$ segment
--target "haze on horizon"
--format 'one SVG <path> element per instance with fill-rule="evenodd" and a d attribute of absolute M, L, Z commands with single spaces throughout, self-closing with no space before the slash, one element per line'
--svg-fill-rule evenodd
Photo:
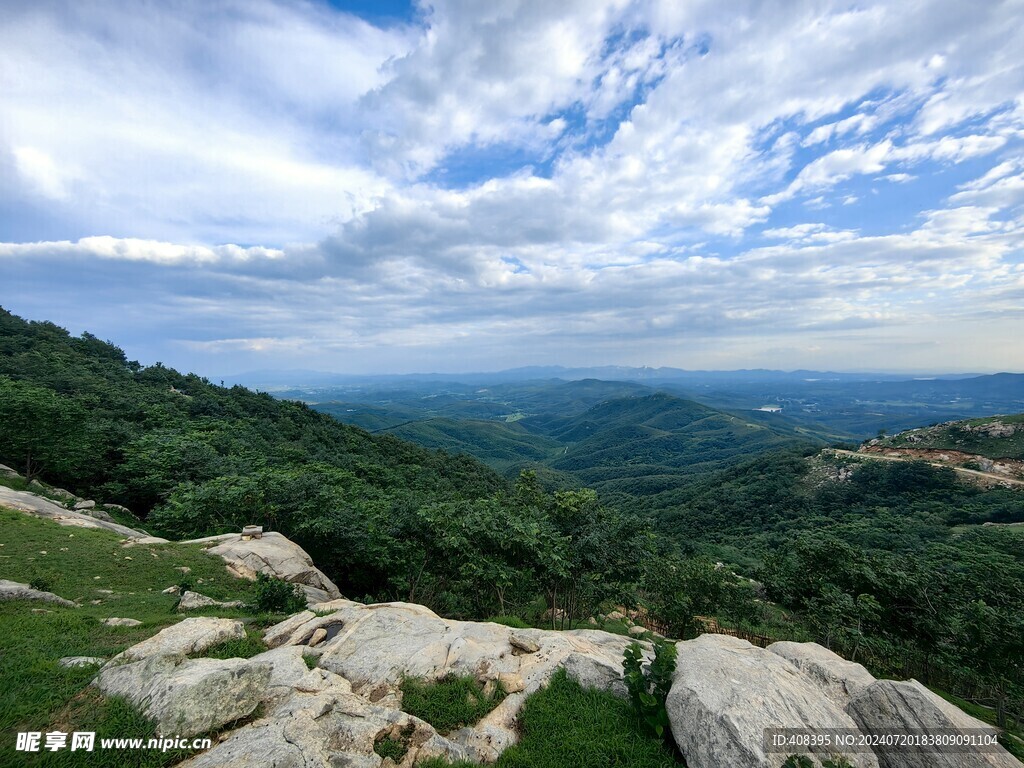
<path fill-rule="evenodd" d="M 134 358 L 215 376 L 259 369 L 309 369 L 361 374 L 490 371 L 533 365 L 977 373 L 1024 370 L 1024 141 L 1024 6 L 1016 0 L 980 4 L 933 2 L 735 3 L 630 0 L 564 2 L 438 0 L 427 3 L 287 1 L 160 4 L 13 0 L 4 4 L 0 35 L 0 305 L 17 314 L 110 338 Z"/>

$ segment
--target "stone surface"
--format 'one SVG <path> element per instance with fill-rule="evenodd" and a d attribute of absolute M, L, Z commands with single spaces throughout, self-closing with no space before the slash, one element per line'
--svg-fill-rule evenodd
<path fill-rule="evenodd" d="M 91 510 L 96 507 L 96 502 L 93 500 L 82 500 L 73 505 L 74 510 L 79 511 Z"/>
<path fill-rule="evenodd" d="M 840 707 L 845 709 L 854 697 L 875 682 L 875 678 L 861 665 L 846 660 L 819 644 L 782 641 L 770 645 L 765 649 L 791 662 L 819 687 Z"/>
<path fill-rule="evenodd" d="M 8 580 L 0 579 L 0 601 L 7 600 L 35 600 L 49 602 L 68 607 L 75 608 L 80 607 L 75 603 L 65 599 L 53 593 L 41 590 L 33 589 L 29 585 Z"/>
<path fill-rule="evenodd" d="M 511 693 L 481 722 L 447 737 L 474 761 L 494 761 L 503 749 L 517 741 L 516 717 L 527 695 L 543 687 L 560 666 L 581 683 L 624 695 L 621 660 L 629 638 L 592 630 L 565 632 L 531 629 L 514 629 L 498 624 L 444 620 L 423 606 L 404 603 L 368 605 L 338 599 L 318 607 L 334 609 L 324 616 L 305 611 L 267 630 L 264 640 L 272 647 L 303 646 L 318 659 L 318 667 L 347 680 L 353 692 L 373 705 L 396 701 L 399 683 L 405 675 L 435 680 L 448 674 L 471 675 L 484 683 L 499 682 Z M 307 646 L 319 629 L 328 635 L 314 647 Z"/>
<path fill-rule="evenodd" d="M 641 636 L 647 633 L 647 629 L 640 625 L 636 625 L 629 628 L 628 633 L 630 636 L 637 637 Z"/>
<path fill-rule="evenodd" d="M 940 732 L 944 729 L 954 729 L 958 731 L 978 729 L 991 734 L 995 729 L 968 715 L 939 697 L 915 680 L 907 681 L 878 680 L 855 696 L 850 703 L 848 711 L 864 733 L 886 733 L 908 731 Z M 1020 763 L 1002 747 L 997 746 L 989 751 L 982 750 L 954 752 L 914 751 L 908 748 L 892 751 L 877 750 L 882 768 L 1020 768 Z"/>
<path fill-rule="evenodd" d="M 677 668 L 666 704 L 674 739 L 690 768 L 778 768 L 784 761 L 786 754 L 765 753 L 764 729 L 772 727 L 856 729 L 854 721 L 791 663 L 778 655 L 756 647 L 746 641 L 723 635 L 704 634 L 696 639 L 677 643 Z M 873 754 L 851 754 L 846 757 L 857 768 L 880 765 Z"/>
<path fill-rule="evenodd" d="M 192 655 L 200 653 L 210 646 L 229 640 L 245 638 L 243 623 L 237 620 L 211 617 L 192 617 L 164 629 L 155 635 L 127 649 L 112 659 L 107 666 L 163 655 Z"/>
<path fill-rule="evenodd" d="M 67 509 L 61 505 L 30 492 L 16 491 L 0 485 L 0 505 L 39 517 L 52 520 L 61 525 L 108 530 L 130 539 L 136 539 L 146 537 L 145 533 L 128 527 L 98 519 L 86 513 Z M 151 537 L 153 543 L 166 543 L 168 540 Z"/>
<path fill-rule="evenodd" d="M 244 538 L 239 534 L 230 534 L 182 542 L 208 544 L 207 551 L 223 558 L 231 572 L 238 577 L 254 580 L 259 572 L 264 574 L 302 585 L 310 605 L 342 597 L 341 593 L 326 575 L 316 568 L 308 554 L 298 545 L 276 532 L 269 532 L 258 538 Z"/>
<path fill-rule="evenodd" d="M 137 619 L 127 618 L 111 617 L 113 618 L 105 618 L 100 620 L 103 625 L 114 627 L 132 627 L 141 625 L 143 623 Z"/>
<path fill-rule="evenodd" d="M 4 464 L 0 464 L 0 477 L 10 478 L 12 479 L 19 478 L 22 476 L 17 471 L 10 467 Z"/>
<path fill-rule="evenodd" d="M 102 657 L 75 656 L 73 657 L 64 657 L 58 660 L 58 666 L 66 668 L 82 667 L 98 665 L 105 663 L 106 659 Z"/>
<path fill-rule="evenodd" d="M 187 659 L 181 655 L 161 655 L 123 664 L 109 664 L 101 670 L 94 683 L 105 694 L 125 697 L 148 717 L 156 721 L 158 735 L 184 737 L 206 732 L 251 714 L 263 699 L 271 677 L 271 664 L 241 659 Z"/>
<path fill-rule="evenodd" d="M 187 590 L 182 595 L 177 606 L 177 611 L 186 611 L 209 607 L 232 608 L 242 607 L 245 604 L 241 601 L 218 601 L 209 597 L 193 591 Z"/>

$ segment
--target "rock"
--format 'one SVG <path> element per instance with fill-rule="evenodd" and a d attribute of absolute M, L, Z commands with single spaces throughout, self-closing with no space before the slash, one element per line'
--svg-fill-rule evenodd
<path fill-rule="evenodd" d="M 0 477 L 14 479 L 22 477 L 17 471 L 10 467 L 4 464 L 0 464 Z"/>
<path fill-rule="evenodd" d="M 207 552 L 223 557 L 230 572 L 239 577 L 252 580 L 261 573 L 301 585 L 306 593 L 310 605 L 341 597 L 341 593 L 326 575 L 316 568 L 308 554 L 298 545 L 276 532 L 262 533 L 261 538 L 245 537 L 239 534 L 230 534 L 183 542 L 208 544 Z"/>
<path fill-rule="evenodd" d="M 521 636 L 516 634 L 512 634 L 509 639 L 509 643 L 514 650 L 518 650 L 526 654 L 530 654 L 537 653 L 540 649 L 539 644 L 530 638 Z"/>
<path fill-rule="evenodd" d="M 938 733 L 952 729 L 957 731 L 976 730 L 990 734 L 996 733 L 996 729 L 968 715 L 939 697 L 915 680 L 905 681 L 878 680 L 861 691 L 851 700 L 848 710 L 863 732 L 880 734 L 910 731 Z M 918 751 L 905 747 L 893 752 L 876 746 L 882 768 L 1020 768 L 1020 763 L 1000 745 L 986 750 L 948 752 Z"/>
<path fill-rule="evenodd" d="M 73 508 L 77 511 L 91 510 L 96 507 L 96 502 L 92 500 L 83 500 L 76 503 Z"/>
<path fill-rule="evenodd" d="M 141 625 L 143 623 L 139 620 L 128 618 L 118 618 L 107 618 L 101 619 L 101 623 L 107 626 L 116 627 L 132 627 Z"/>
<path fill-rule="evenodd" d="M 0 601 L 7 600 L 36 600 L 54 603 L 66 607 L 75 608 L 79 607 L 77 604 L 48 591 L 33 589 L 29 585 L 8 580 L 0 579 Z"/>
<path fill-rule="evenodd" d="M 76 657 L 64 657 L 58 660 L 58 666 L 66 668 L 84 667 L 103 664 L 107 660 L 101 657 L 75 656 Z"/>
<path fill-rule="evenodd" d="M 43 518 L 52 520 L 60 525 L 109 530 L 131 539 L 138 539 L 146 536 L 146 534 L 128 527 L 98 519 L 81 511 L 68 510 L 62 505 L 29 492 L 16 491 L 0 485 L 0 505 Z M 166 539 L 158 539 L 152 543 L 166 543 Z M 44 490 L 40 484 L 39 490 Z"/>
<path fill-rule="evenodd" d="M 875 682 L 875 678 L 861 665 L 846 660 L 831 651 L 816 643 L 802 643 L 783 641 L 770 644 L 766 650 L 776 654 L 789 661 L 799 669 L 835 703 L 844 710 L 854 697 Z"/>
<path fill-rule="evenodd" d="M 129 508 L 125 507 L 125 506 L 113 503 L 105 503 L 101 505 L 104 509 L 112 512 L 116 512 L 127 516 L 134 517 L 134 515 Z"/>
<path fill-rule="evenodd" d="M 116 522 L 110 514 L 103 510 L 96 508 L 86 510 L 86 513 L 95 519 L 110 523 L 116 524 Z"/>
<path fill-rule="evenodd" d="M 178 611 L 194 610 L 207 607 L 234 608 L 240 607 L 245 604 L 241 601 L 218 601 L 212 598 L 190 590 L 186 590 L 182 595 L 177 606 Z"/>
<path fill-rule="evenodd" d="M 247 525 L 243 527 L 241 534 L 243 537 L 248 537 L 257 539 L 262 538 L 263 532 L 263 526 L 257 525 Z"/>
<path fill-rule="evenodd" d="M 80 500 L 78 496 L 67 490 L 62 488 L 52 487 L 47 492 L 50 497 L 55 497 L 66 502 Z"/>
<path fill-rule="evenodd" d="M 173 585 L 163 590 L 162 589 L 162 594 L 178 594 L 180 591 L 180 587 L 177 585 Z"/>
<path fill-rule="evenodd" d="M 628 633 L 630 636 L 637 637 L 642 636 L 647 633 L 648 630 L 644 627 L 640 625 L 636 625 L 629 628 Z"/>
<path fill-rule="evenodd" d="M 127 649 L 110 661 L 108 665 L 163 655 L 191 655 L 199 653 L 211 646 L 228 640 L 242 639 L 246 636 L 242 622 L 237 620 L 209 617 L 192 617 L 164 629 L 155 635 Z"/>
<path fill-rule="evenodd" d="M 257 765 L 279 768 L 306 768 L 334 766 L 349 768 L 377 768 L 383 764 L 374 750 L 374 744 L 385 737 L 405 742 L 408 750 L 400 765 L 410 766 L 432 757 L 442 757 L 445 761 L 470 759 L 470 752 L 466 748 L 437 734 L 429 724 L 403 712 L 374 704 L 353 693 L 344 679 L 324 670 L 317 669 L 309 672 L 287 695 L 268 706 L 267 716 L 230 734 L 224 741 L 180 764 L 182 768 L 250 768 Z"/>
<path fill-rule="evenodd" d="M 497 624 L 444 620 L 425 607 L 406 603 L 367 605 L 339 599 L 329 604 L 334 612 L 319 616 L 307 610 L 266 631 L 264 640 L 272 647 L 304 646 L 318 657 L 318 668 L 346 679 L 354 693 L 375 706 L 397 701 L 397 689 L 404 675 L 436 680 L 448 674 L 472 675 L 485 684 L 503 684 L 510 693 L 499 706 L 479 723 L 447 737 L 463 751 L 446 753 L 454 759 L 493 762 L 504 748 L 517 741 L 516 718 L 526 696 L 544 686 L 561 666 L 584 685 L 592 685 L 624 695 L 621 661 L 630 639 L 595 630 L 564 632 L 511 628 Z M 313 649 L 306 646 L 321 629 L 327 634 Z"/>
<path fill-rule="evenodd" d="M 259 704 L 271 679 L 271 665 L 244 659 L 187 659 L 181 655 L 159 655 L 124 664 L 108 665 L 101 670 L 94 683 L 105 694 L 125 697 L 148 717 L 156 721 L 158 734 L 185 737 L 209 731 L 251 714 Z"/>
<path fill-rule="evenodd" d="M 322 627 L 315 629 L 307 644 L 311 647 L 314 647 L 327 638 L 328 633 L 326 629 Z"/>
<path fill-rule="evenodd" d="M 756 647 L 744 640 L 723 635 L 705 634 L 696 639 L 677 643 L 677 667 L 666 704 L 674 739 L 690 768 L 778 768 L 787 755 L 764 752 L 764 729 L 775 727 L 857 729 L 856 723 L 792 664 L 778 655 Z M 854 753 L 846 756 L 854 767 L 879 766 L 874 754 Z M 820 747 L 820 756 L 829 754 Z"/>

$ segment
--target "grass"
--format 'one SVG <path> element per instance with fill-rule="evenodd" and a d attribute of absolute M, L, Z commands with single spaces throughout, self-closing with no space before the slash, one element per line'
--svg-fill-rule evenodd
<path fill-rule="evenodd" d="M 429 723 L 440 733 L 444 734 L 475 723 L 491 711 L 506 696 L 500 687 L 488 694 L 477 680 L 471 676 L 461 677 L 450 675 L 436 681 L 429 682 L 415 678 L 406 678 L 401 685 L 403 710 Z"/>
<path fill-rule="evenodd" d="M 24 582 L 43 579 L 54 593 L 82 604 L 76 609 L 35 601 L 0 601 L 0 636 L 3 647 L 0 663 L 0 766 L 24 763 L 25 753 L 14 753 L 14 734 L 20 731 L 94 731 L 116 737 L 150 736 L 152 725 L 122 701 L 104 698 L 88 686 L 96 668 L 61 668 L 56 662 L 65 655 L 110 657 L 183 618 L 173 611 L 179 597 L 161 591 L 183 579 L 182 566 L 197 589 L 217 599 L 252 600 L 251 583 L 231 577 L 220 558 L 206 554 L 199 546 L 163 545 L 122 548 L 120 536 L 107 531 L 71 527 L 0 508 L 0 526 L 5 531 L 0 547 L 0 578 Z M 168 757 L 157 752 L 109 750 L 110 765 L 164 765 Z M 245 639 L 212 650 L 223 657 L 252 655 L 265 649 L 251 630 Z M 102 617 L 136 618 L 143 623 L 135 627 L 106 627 L 99 622 Z M 63 766 L 73 753 L 63 750 L 38 760 L 39 764 Z M 241 610 L 211 609 L 195 613 L 239 617 L 247 615 Z M 101 753 L 93 752 L 87 765 L 102 765 Z"/>
<path fill-rule="evenodd" d="M 671 750 L 662 742 L 647 736 L 627 703 L 606 692 L 583 688 L 563 671 L 558 671 L 548 687 L 529 697 L 519 715 L 522 736 L 519 744 L 506 750 L 495 764 L 496 768 L 660 768 L 670 768 L 681 764 Z M 420 763 L 420 768 L 440 768 L 449 764 L 440 759 Z M 454 763 L 457 768 L 473 768 L 471 763 Z"/>

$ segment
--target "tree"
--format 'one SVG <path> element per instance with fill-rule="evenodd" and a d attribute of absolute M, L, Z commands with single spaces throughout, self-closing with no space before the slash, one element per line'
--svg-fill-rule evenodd
<path fill-rule="evenodd" d="M 45 472 L 52 481 L 64 483 L 73 478 L 87 460 L 88 448 L 84 441 L 86 412 L 79 404 L 50 390 L 0 376 L 0 448 L 3 458 L 23 468 L 26 479 L 31 480 Z"/>

